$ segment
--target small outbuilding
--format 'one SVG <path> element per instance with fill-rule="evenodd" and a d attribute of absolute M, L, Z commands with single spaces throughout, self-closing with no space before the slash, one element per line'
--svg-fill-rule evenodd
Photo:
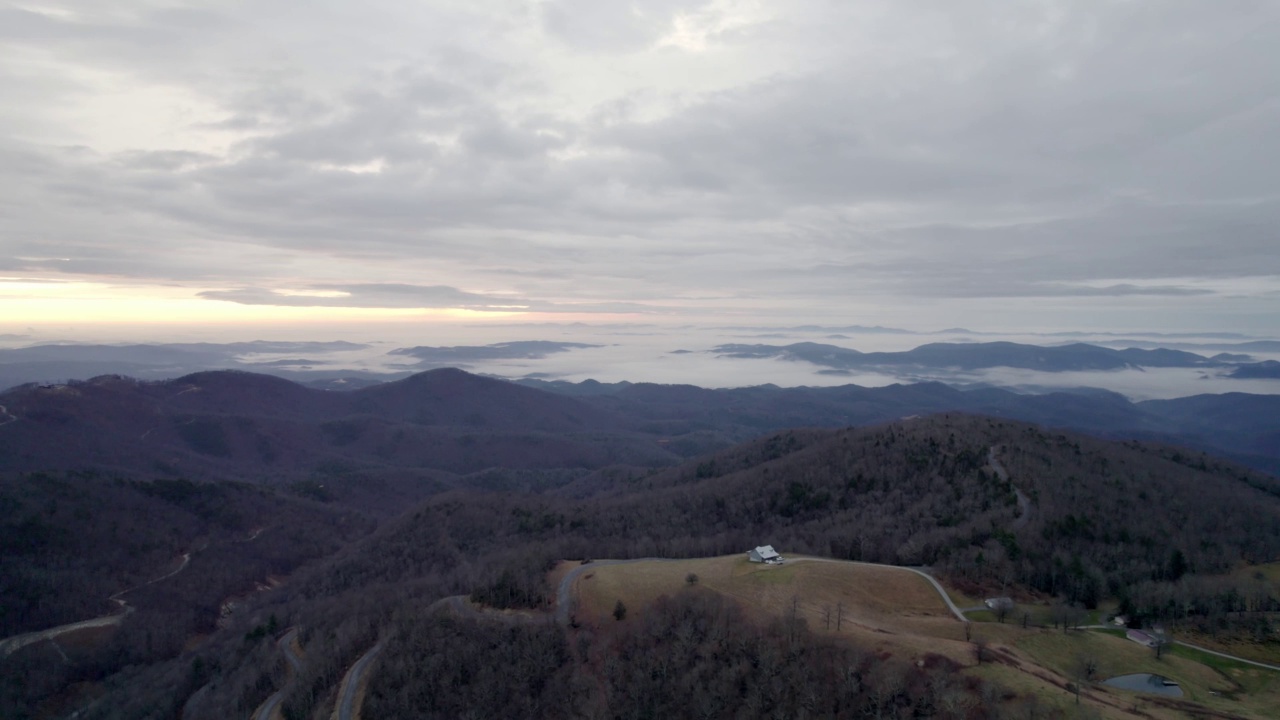
<path fill-rule="evenodd" d="M 750 562 L 773 564 L 779 564 L 785 560 L 781 555 L 777 553 L 771 545 L 756 547 L 748 552 Z"/>
<path fill-rule="evenodd" d="M 1153 649 L 1159 644 L 1159 640 L 1155 635 L 1144 632 L 1140 630 L 1132 629 L 1126 632 L 1127 639 Z"/>
<path fill-rule="evenodd" d="M 1015 605 L 1014 601 L 1009 597 L 996 597 L 984 599 L 984 605 L 989 609 L 996 611 L 1003 610 L 1008 611 L 1014 609 Z"/>

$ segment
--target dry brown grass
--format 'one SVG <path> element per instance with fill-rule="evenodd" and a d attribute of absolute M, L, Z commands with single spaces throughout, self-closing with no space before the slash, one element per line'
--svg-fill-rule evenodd
<path fill-rule="evenodd" d="M 1240 568 L 1233 574 L 1238 577 L 1270 583 L 1273 587 L 1280 586 L 1280 562 L 1268 563 L 1244 566 Z"/>
<path fill-rule="evenodd" d="M 621 599 L 631 612 L 640 611 L 661 596 L 674 594 L 686 585 L 686 578 L 690 572 L 698 574 L 700 583 L 708 587 L 719 580 L 728 578 L 736 558 L 723 557 L 685 560 L 674 562 L 649 562 L 609 566 L 601 565 L 584 571 L 577 579 L 576 588 L 578 599 L 578 620 L 592 622 L 613 621 L 611 615 L 616 601 Z"/>
<path fill-rule="evenodd" d="M 740 555 L 669 562 L 651 562 L 599 567 L 585 572 L 578 578 L 579 619 L 595 623 L 614 622 L 611 615 L 616 601 L 621 599 L 631 612 L 638 612 L 661 596 L 673 594 L 685 587 L 689 573 L 697 574 L 699 585 L 736 599 L 749 614 L 763 620 L 786 616 L 794 601 L 796 611 L 816 634 L 852 638 L 862 644 L 885 649 L 900 648 L 914 655 L 935 651 L 963 664 L 972 663 L 972 647 L 964 641 L 964 625 L 953 618 L 934 588 L 926 580 L 906 570 L 878 566 L 812 562 L 796 559 L 779 566 L 753 564 Z"/>
<path fill-rule="evenodd" d="M 1104 717 L 1118 720 L 1213 717 L 1275 718 L 1280 702 L 1280 690 L 1264 689 L 1245 694 L 1241 685 L 1209 667 L 1190 660 L 1167 656 L 1157 662 L 1150 650 L 1123 639 L 1100 633 L 1021 628 L 1017 623 L 972 623 L 971 637 L 988 641 L 993 661 L 977 664 L 973 644 L 965 640 L 965 626 L 951 615 L 934 588 L 913 572 L 891 567 L 808 561 L 797 557 L 778 567 L 750 563 L 742 555 L 716 558 L 601 566 L 584 572 L 577 582 L 580 621 L 611 624 L 614 605 L 621 598 L 632 618 L 660 596 L 681 592 L 690 573 L 698 575 L 698 585 L 738 600 L 745 611 L 761 621 L 785 616 L 794 609 L 817 635 L 848 639 L 866 647 L 911 657 L 932 653 L 944 655 L 967 667 L 966 671 L 998 682 L 1017 692 L 1034 694 L 1043 708 L 1056 706 L 1071 712 L 1076 696 L 1067 690 L 1076 658 L 1086 654 L 1098 659 L 1098 679 L 1136 672 L 1154 672 L 1177 680 L 1188 695 L 1180 703 L 1087 683 L 1081 701 Z M 839 607 L 844 610 L 840 629 L 836 628 Z"/>

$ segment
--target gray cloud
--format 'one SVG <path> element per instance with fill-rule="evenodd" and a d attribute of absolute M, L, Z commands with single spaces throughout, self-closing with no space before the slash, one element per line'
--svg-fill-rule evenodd
<path fill-rule="evenodd" d="M 316 284 L 302 289 L 285 292 L 259 287 L 247 287 L 228 290 L 207 290 L 197 294 L 203 298 L 241 304 L 298 307 L 335 307 L 401 309 L 463 309 L 505 312 L 517 310 L 558 313 L 627 313 L 660 314 L 675 312 L 679 309 L 624 302 L 560 303 L 499 295 L 467 292 L 448 286 L 422 286 L 403 284 Z"/>
<path fill-rule="evenodd" d="M 251 304 L 486 309 L 517 303 L 542 312 L 775 313 L 800 321 L 837 317 L 844 306 L 916 303 L 923 319 L 932 300 L 961 299 L 968 312 L 984 312 L 984 300 L 1058 298 L 1083 322 L 1095 322 L 1097 302 L 1112 301 L 1161 326 L 1195 317 L 1215 325 L 1258 324 L 1280 281 L 1274 229 L 1280 226 L 1279 90 L 1264 71 L 1278 60 L 1272 39 L 1280 11 L 1272 2 L 1051 2 L 1013 7 L 992 1 L 847 4 L 803 0 L 771 19 L 744 3 L 556 1 L 414 8 L 380 0 L 359 8 L 210 4 L 149 10 L 106 4 L 56 14 L 10 8 L 0 11 L 0 51 L 11 57 L 0 79 L 0 270 L 218 286 L 201 297 Z M 680 28 L 697 30 L 705 51 L 662 42 Z M 160 134 L 140 139 L 127 126 L 135 120 Z M 294 294 L 327 289 L 350 293 L 339 299 Z M 503 292 L 467 293 L 457 287 L 494 288 Z"/>
<path fill-rule="evenodd" d="M 1126 283 L 1098 287 L 1086 286 L 1073 286 L 1053 283 L 1039 285 L 1027 284 L 1017 284 L 993 290 L 971 289 L 970 297 L 1109 297 L 1116 298 L 1130 296 L 1179 297 L 1188 297 L 1212 295 L 1212 291 L 1194 288 L 1174 286 L 1137 286 Z"/>
<path fill-rule="evenodd" d="M 339 296 L 322 294 L 310 295 L 284 294 L 264 288 L 246 288 L 200 292 L 200 296 L 208 299 L 228 301 L 242 304 L 305 307 L 419 308 L 449 308 L 494 309 L 501 306 L 509 307 L 523 304 L 522 300 L 502 300 L 445 286 L 374 285 L 358 286 L 320 285 L 309 288 L 311 292 L 324 293 L 342 292 Z"/>

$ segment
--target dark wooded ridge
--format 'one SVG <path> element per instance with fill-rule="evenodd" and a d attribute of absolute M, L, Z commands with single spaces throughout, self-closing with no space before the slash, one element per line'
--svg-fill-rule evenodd
<path fill-rule="evenodd" d="M 961 679 L 938 658 L 919 668 L 811 639 L 801 628 L 740 623 L 734 606 L 693 587 L 613 631 L 534 625 L 498 627 L 423 612 L 441 598 L 465 593 L 494 606 L 545 607 L 551 600 L 544 572 L 561 558 L 693 557 L 741 552 L 766 538 L 788 552 L 931 567 L 949 581 L 978 590 L 1008 587 L 1016 594 L 1083 606 L 1117 598 L 1137 622 L 1188 623 L 1221 632 L 1271 633 L 1264 613 L 1280 609 L 1280 599 L 1224 574 L 1241 566 L 1280 557 L 1280 485 L 1275 478 L 1193 450 L 1131 441 L 1116 442 L 994 418 L 949 414 L 860 428 L 791 430 L 773 434 L 671 467 L 606 466 L 589 473 L 548 466 L 391 483 L 392 492 L 426 498 L 380 525 L 324 482 L 257 485 L 114 473 L 8 474 L 0 485 L 4 575 L 0 621 L 16 632 L 110 612 L 109 595 L 144 582 L 188 551 L 193 559 L 180 575 L 127 596 L 136 609 L 105 644 L 64 647 L 65 660 L 47 642 L 0 660 L 0 716 L 22 718 L 57 698 L 87 710 L 81 717 L 168 718 L 244 717 L 285 682 L 272 631 L 296 625 L 308 661 L 285 691 L 285 717 L 308 718 L 323 710 L 347 666 L 381 637 L 392 635 L 368 692 L 378 716 L 455 716 L 465 707 L 481 715 L 692 716 L 812 712 L 842 716 L 881 712 L 939 713 L 946 702 L 980 708 L 992 718 L 1010 706 L 1000 689 Z M 743 688 L 748 669 L 763 666 L 786 683 Z M 220 606 L 232 596 L 243 606 L 216 629 Z M 1031 499 L 1031 515 L 1020 522 L 1015 489 Z M 82 702 L 65 699 L 67 686 L 94 688 Z M 280 589 L 254 593 L 255 584 L 288 575 Z M 692 677 L 719 689 L 714 698 L 698 696 Z M 992 448 L 1011 479 L 1002 480 L 988 461 Z M 385 516 L 387 510 L 357 500 L 354 505 Z"/>

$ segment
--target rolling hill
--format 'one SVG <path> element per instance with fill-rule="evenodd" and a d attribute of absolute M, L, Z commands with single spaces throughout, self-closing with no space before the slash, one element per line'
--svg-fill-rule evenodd
<path fill-rule="evenodd" d="M 0 715 L 54 702 L 103 718 L 246 716 L 278 689 L 286 713 L 300 717 L 327 713 L 346 667 L 383 640 L 384 681 L 370 681 L 381 708 L 405 701 L 401 690 L 437 682 L 421 675 L 424 644 L 437 641 L 466 663 L 482 661 L 477 642 L 550 664 L 539 670 L 519 664 L 531 682 L 637 690 L 645 678 L 597 674 L 625 646 L 645 655 L 677 649 L 641 635 L 597 638 L 555 625 L 494 635 L 465 617 L 446 626 L 423 610 L 461 594 L 537 614 L 553 602 L 547 573 L 565 558 L 706 558 L 771 542 L 785 553 L 929 567 L 941 578 L 976 597 L 1007 592 L 1030 604 L 1119 607 L 1138 623 L 1177 623 L 1200 632 L 1253 633 L 1280 604 L 1280 589 L 1258 584 L 1247 569 L 1280 558 L 1280 480 L 1186 446 L 1103 438 L 995 416 L 951 412 L 957 404 L 1094 424 L 1094 431 L 1156 435 L 1168 428 L 1266 433 L 1267 398 L 1214 396 L 1146 407 L 1103 392 L 1024 397 L 997 390 L 961 391 L 934 383 L 884 388 L 782 389 L 768 386 L 729 391 L 642 384 L 531 387 L 440 369 L 365 389 L 333 393 L 246 372 L 201 373 L 158 383 L 111 377 L 53 387 L 25 386 L 0 395 L 7 420 L 0 427 L 0 518 L 8 544 L 0 600 L 8 630 L 20 632 L 108 612 L 119 592 L 135 611 L 65 647 L 39 641 L 0 661 Z M 654 632 L 673 632 L 690 614 L 761 619 L 748 611 L 697 603 L 659 608 Z M 309 660 L 283 685 L 273 635 L 293 626 Z M 828 673 L 830 658 L 854 651 L 805 634 L 805 661 L 778 672 Z M 799 642 L 800 631 L 765 627 L 761 649 Z M 518 704 L 530 698 L 494 693 L 476 664 L 476 696 Z M 583 690 L 584 701 L 609 709 L 609 698 Z M 908 709 L 930 695 L 907 693 L 896 702 Z M 787 694 L 759 699 L 793 708 Z M 856 693 L 832 702 L 872 702 Z"/>
<path fill-rule="evenodd" d="M 407 379 L 347 392 L 321 391 L 271 376 L 233 371 L 203 372 L 169 381 L 142 382 L 111 375 L 58 386 L 23 385 L 0 395 L 0 403 L 14 420 L 0 426 L 0 471 L 91 470 L 129 475 L 235 479 L 276 485 L 329 479 L 332 485 L 351 484 L 373 473 L 381 477 L 436 480 L 443 474 L 467 474 L 492 468 L 521 469 L 597 468 L 614 463 L 650 465 L 676 462 L 677 458 L 610 412 L 558 395 L 448 369 L 424 372 Z"/>
<path fill-rule="evenodd" d="M 474 647 L 527 648 L 521 656 L 547 663 L 530 681 L 562 686 L 561 671 L 608 683 L 622 681 L 590 671 L 622 651 L 590 626 L 581 635 L 544 629 L 529 637 L 518 619 L 506 626 L 507 641 L 493 639 L 480 618 L 441 621 L 407 610 L 460 592 L 515 607 L 546 608 L 552 594 L 545 575 L 562 558 L 698 558 L 732 554 L 766 541 L 791 554 L 931 566 L 954 587 L 968 588 L 977 598 L 1004 590 L 1050 611 L 1050 603 L 1121 604 L 1134 620 L 1197 623 L 1207 617 L 1164 604 L 1175 587 L 1190 609 L 1220 607 L 1252 582 L 1230 580 L 1233 569 L 1280 557 L 1280 484 L 1273 478 L 1215 458 L 1168 446 L 1110 441 L 987 417 L 944 415 L 855 429 L 785 431 L 666 470 L 596 477 L 591 498 L 575 493 L 439 495 L 390 522 L 284 592 L 293 597 L 272 610 L 306 627 L 349 626 L 353 614 L 404 630 L 383 652 L 388 675 L 375 675 L 370 687 L 377 708 L 454 707 L 448 697 L 412 699 L 411 688 L 438 687 L 439 677 L 459 677 L 436 663 L 416 661 L 448 646 L 473 678 L 486 677 Z M 650 668 L 651 653 L 681 652 L 656 638 L 677 637 L 664 613 L 686 611 L 659 603 L 656 616 L 640 615 L 637 625 L 654 644 L 636 650 L 631 661 Z M 352 660 L 377 640 L 370 629 L 348 641 L 311 631 L 313 647 Z M 323 689 L 337 680 L 319 671 L 288 697 L 297 709 L 324 707 Z M 1040 646 L 1052 635 L 1035 635 L 1024 651 L 1067 674 L 1069 662 Z M 466 695 L 478 704 L 523 702 L 500 691 L 488 696 L 467 684 Z M 887 639 L 893 657 L 912 661 L 909 638 Z M 752 591 L 729 584 L 722 588 L 754 614 Z M 590 617 L 607 623 L 615 597 L 600 596 Z M 959 629 L 948 629 L 948 655 L 964 648 Z M 208 718 L 239 707 L 209 698 Z M 688 571 L 715 572 L 710 561 L 694 561 Z M 904 633 L 903 619 L 885 618 L 876 621 Z M 532 670 L 513 657 L 512 672 L 517 678 Z M 706 623 L 734 611 L 717 606 Z M 786 597 L 760 588 L 775 606 Z M 1268 602 L 1280 603 L 1280 588 L 1271 588 Z M 1078 644 L 1113 651 L 1106 641 Z M 1201 677 L 1195 687 L 1221 686 Z M 805 609 L 811 625 L 820 609 Z M 376 599 L 361 590 L 379 587 Z M 815 653 L 821 641 L 805 641 Z"/>
<path fill-rule="evenodd" d="M 1190 352 L 1165 348 L 1147 349 L 1129 348 L 1120 350 L 1082 343 L 1053 346 L 1041 346 L 1009 342 L 960 343 L 929 343 L 904 352 L 864 352 L 832 345 L 807 342 L 782 346 L 762 344 L 753 345 L 731 344 L 717 346 L 714 351 L 724 356 L 738 358 L 777 358 L 802 361 L 838 370 L 910 366 L 923 368 L 973 370 L 998 367 L 1004 367 L 1051 372 L 1113 370 L 1134 367 L 1218 367 L 1230 364 Z"/>
<path fill-rule="evenodd" d="M 1081 431 L 1108 438 L 1140 438 L 1172 443 L 1225 455 L 1265 472 L 1280 473 L 1280 442 L 1276 442 L 1280 396 L 1233 393 L 1134 403 L 1116 393 L 1088 389 L 1040 394 L 1022 394 L 996 388 L 960 389 L 934 382 L 871 388 L 857 386 L 780 388 L 773 386 L 714 390 L 682 385 L 655 385 L 643 383 L 551 382 L 526 380 L 521 383 L 563 394 L 626 417 L 646 420 L 643 429 L 671 436 L 671 448 L 681 449 L 681 435 L 695 454 L 739 443 L 763 432 L 792 427 L 840 427 L 886 422 L 899 418 L 943 412 L 961 412 L 989 415 Z"/>

